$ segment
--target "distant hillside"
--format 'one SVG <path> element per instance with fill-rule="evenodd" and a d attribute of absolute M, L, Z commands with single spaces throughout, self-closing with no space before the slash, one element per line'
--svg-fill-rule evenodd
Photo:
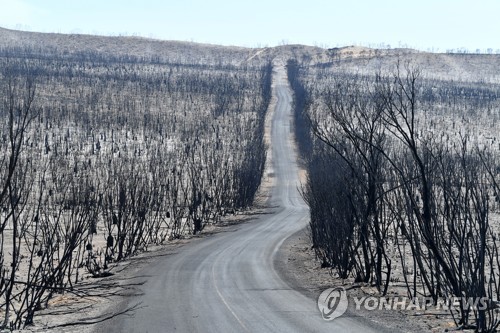
<path fill-rule="evenodd" d="M 286 60 L 294 59 L 307 65 L 336 66 L 341 70 L 368 73 L 373 73 L 379 70 L 388 70 L 394 67 L 398 60 L 403 64 L 409 61 L 413 64 L 419 66 L 424 74 L 438 79 L 495 83 L 500 83 L 500 55 L 472 54 L 447 54 L 422 52 L 411 49 L 375 49 L 353 46 L 329 49 L 302 45 L 286 45 L 263 48 L 250 48 L 175 41 L 168 41 L 136 37 L 116 37 L 70 34 L 43 33 L 19 31 L 0 28 L 0 48 L 29 48 L 47 54 L 51 52 L 74 54 L 90 51 L 107 55 L 153 58 L 163 61 L 193 62 L 197 61 L 212 63 L 219 61 L 223 58 L 230 58 L 235 66 L 249 62 L 276 59 Z"/>
<path fill-rule="evenodd" d="M 495 83 L 500 83 L 500 55 L 494 54 L 490 55 L 484 54 L 462 54 L 434 53 L 422 52 L 410 49 L 397 49 L 383 50 L 353 47 L 345 47 L 347 48 L 331 49 L 327 50 L 329 61 L 331 66 L 339 66 L 341 70 L 347 70 L 357 72 L 373 73 L 379 70 L 392 70 L 398 61 L 402 64 L 410 63 L 420 68 L 425 76 L 441 79 L 450 80 Z"/>
<path fill-rule="evenodd" d="M 59 52 L 72 54 L 84 52 L 92 51 L 108 55 L 121 56 L 125 55 L 130 56 L 151 58 L 152 57 L 158 57 L 162 60 L 176 61 L 182 59 L 190 61 L 194 59 L 220 58 L 224 54 L 231 53 L 232 57 L 242 60 L 249 58 L 252 54 L 252 49 L 240 47 L 232 47 L 176 41 L 167 41 L 137 37 L 119 36 L 115 37 L 74 34 L 42 33 L 19 31 L 0 28 L 0 47 L 15 47 L 24 48 L 28 47 L 37 50 L 45 50 L 48 52 L 53 49 Z"/>

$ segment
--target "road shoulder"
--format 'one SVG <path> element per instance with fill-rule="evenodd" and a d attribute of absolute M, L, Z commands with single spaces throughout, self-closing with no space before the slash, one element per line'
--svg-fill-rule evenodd
<path fill-rule="evenodd" d="M 321 292 L 329 288 L 342 286 L 346 289 L 349 301 L 349 307 L 347 312 L 344 316 L 356 317 L 356 320 L 368 321 L 374 325 L 379 326 L 384 330 L 394 332 L 417 332 L 442 331 L 442 328 L 436 331 L 436 318 L 430 318 L 419 316 L 414 316 L 397 311 L 378 310 L 372 311 L 360 310 L 356 310 L 353 297 L 371 296 L 371 288 L 359 285 L 355 285 L 334 277 L 328 268 L 321 268 L 321 264 L 315 259 L 314 251 L 311 248 L 309 237 L 305 228 L 287 238 L 281 246 L 275 259 L 274 264 L 277 271 L 284 280 L 294 289 L 299 291 L 308 297 L 316 301 Z"/>

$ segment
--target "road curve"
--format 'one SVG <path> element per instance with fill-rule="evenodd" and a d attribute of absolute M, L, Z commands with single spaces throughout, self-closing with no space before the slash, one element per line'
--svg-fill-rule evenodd
<path fill-rule="evenodd" d="M 272 214 L 265 214 L 250 222 L 239 225 L 237 231 L 220 233 L 183 247 L 179 253 L 159 259 L 145 267 L 141 272 L 141 276 L 148 276 L 148 281 L 141 288 L 142 295 L 125 301 L 119 307 L 142 302 L 143 307 L 135 311 L 132 316 L 119 316 L 102 324 L 97 331 L 117 332 L 303 332 L 379 332 L 381 328 L 372 328 L 367 322 L 355 317 L 341 317 L 329 322 L 323 320 L 314 300 L 291 288 L 277 272 L 273 264 L 280 246 L 287 237 L 306 226 L 308 209 L 297 190 L 298 180 L 298 169 L 292 141 L 291 95 L 286 78 L 284 67 L 276 67 L 274 91 L 277 101 L 272 121 L 271 137 L 272 169 L 275 179 L 270 205 L 274 207 Z"/>

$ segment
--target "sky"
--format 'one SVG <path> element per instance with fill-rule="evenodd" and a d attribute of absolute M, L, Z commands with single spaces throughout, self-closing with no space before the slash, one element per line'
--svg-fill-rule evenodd
<path fill-rule="evenodd" d="M 150 38 L 253 47 L 274 46 L 284 44 L 302 44 L 325 47 L 337 47 L 351 45 L 378 47 L 408 47 L 439 52 L 456 49 L 480 50 L 484 53 L 488 48 L 500 51 L 500 0 L 341 0 L 254 0 L 250 1 L 226 0 L 84 0 L 0 0 L 0 26 L 5 28 L 44 32 L 77 33 L 107 35 L 136 35 Z"/>

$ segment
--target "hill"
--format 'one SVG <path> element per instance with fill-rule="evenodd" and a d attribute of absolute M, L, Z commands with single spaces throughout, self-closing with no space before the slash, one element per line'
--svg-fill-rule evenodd
<path fill-rule="evenodd" d="M 303 45 L 285 45 L 262 48 L 249 48 L 233 46 L 225 46 L 178 41 L 167 41 L 140 37 L 120 36 L 115 37 L 74 34 L 42 33 L 12 30 L 0 28 L 0 48 L 34 49 L 46 55 L 55 52 L 69 55 L 92 51 L 98 54 L 118 56 L 131 56 L 139 58 L 149 58 L 171 62 L 204 62 L 217 63 L 219 59 L 228 57 L 233 59 L 234 65 L 245 64 L 252 61 L 260 61 L 268 59 L 281 59 L 285 61 L 292 58 L 304 64 L 322 66 L 338 66 L 344 70 L 372 73 L 379 70 L 386 70 L 393 67 L 398 60 L 403 63 L 409 62 L 420 67 L 424 74 L 437 78 L 450 80 L 499 83 L 500 79 L 500 55 L 474 54 L 451 54 L 422 52 L 411 49 L 376 49 L 353 46 L 328 49 Z"/>

